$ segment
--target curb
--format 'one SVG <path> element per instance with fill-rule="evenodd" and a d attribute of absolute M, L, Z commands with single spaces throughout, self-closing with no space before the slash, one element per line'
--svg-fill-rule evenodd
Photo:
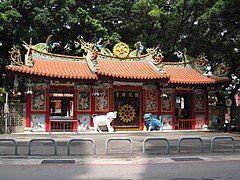
<path fill-rule="evenodd" d="M 90 157 L 86 156 L 76 157 L 75 156 L 71 158 L 66 156 L 57 158 L 55 157 L 23 156 L 19 157 L 13 156 L 0 157 L 0 166 L 7 165 L 41 165 L 53 164 L 69 164 L 68 162 L 64 163 L 64 161 L 71 161 L 75 162 L 70 164 L 83 165 L 92 165 L 117 164 L 115 165 L 120 164 L 122 165 L 127 164 L 131 164 L 135 165 L 140 164 L 152 164 L 173 163 L 177 163 L 200 162 L 207 162 L 230 161 L 240 161 L 240 154 L 231 154 L 225 155 L 227 154 L 204 155 L 200 154 L 202 155 L 188 155 L 190 156 L 182 155 L 175 155 L 162 157 L 156 156 L 146 157 L 145 155 L 144 157 L 140 156 L 127 156 L 125 155 L 124 157 L 120 156 L 108 157 L 103 156 L 101 157 Z M 52 163 L 46 163 L 42 164 L 43 161 L 52 161 Z M 174 159 L 180 159 L 179 161 L 175 161 Z"/>

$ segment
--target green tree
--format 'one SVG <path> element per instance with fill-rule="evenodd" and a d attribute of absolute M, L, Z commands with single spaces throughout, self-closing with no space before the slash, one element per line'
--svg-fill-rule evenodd
<path fill-rule="evenodd" d="M 239 78 L 240 64 L 239 60 L 240 20 L 239 13 L 240 13 L 238 0 L 143 0 L 127 1 L 119 0 L 107 1 L 95 0 L 95 12 L 97 17 L 107 28 L 120 34 L 123 40 L 132 45 L 135 42 L 140 40 L 147 47 L 157 46 L 159 44 L 165 56 L 166 60 L 172 60 L 172 54 L 176 51 L 187 47 L 189 56 L 196 57 L 202 53 L 206 55 L 209 60 L 210 71 L 214 72 L 218 65 L 223 63 L 231 69 L 228 75 L 229 79 L 233 77 L 233 84 L 227 88 L 231 93 L 226 95 L 232 97 L 238 91 L 240 84 L 238 80 Z"/>
<path fill-rule="evenodd" d="M 110 33 L 92 13 L 91 10 L 93 5 L 92 1 L 86 0 L 81 1 L 71 0 L 48 0 L 44 1 L 26 0 L 4 0 L 0 2 L 0 64 L 1 72 L 4 72 L 5 65 L 9 64 L 9 51 L 14 44 L 21 48 L 22 41 L 29 43 L 32 38 L 32 45 L 42 42 L 46 42 L 47 37 L 52 34 L 53 34 L 54 41 L 60 41 L 61 46 L 56 53 L 62 53 L 74 55 L 76 51 L 74 43 L 78 37 L 82 37 L 87 41 L 91 41 L 95 40 L 99 37 L 103 37 L 107 39 L 111 39 L 113 41 L 118 41 L 119 37 L 118 33 Z M 1 78 L 0 87 L 3 83 Z"/>
<path fill-rule="evenodd" d="M 240 87 L 238 79 L 240 78 L 240 69 L 239 48 L 240 40 L 239 42 L 240 30 L 239 26 L 240 22 L 240 19 L 238 15 L 240 12 L 237 6 L 239 6 L 239 1 L 235 0 L 218 0 L 214 1 L 191 1 L 199 7 L 204 2 L 203 11 L 200 10 L 198 14 L 189 23 L 183 31 L 187 33 L 188 35 L 184 42 L 184 43 L 189 45 L 190 52 L 195 56 L 201 53 L 205 53 L 210 61 L 211 71 L 217 68 L 217 66 L 223 63 L 227 66 L 230 67 L 228 77 L 233 79 L 232 84 L 228 88 L 224 86 L 224 89 L 230 90 L 228 94 L 225 90 L 225 95 L 233 99 L 233 97 L 237 92 Z"/>
<path fill-rule="evenodd" d="M 8 51 L 13 45 L 22 44 L 22 40 L 29 41 L 32 37 L 32 43 L 35 44 L 41 42 L 45 42 L 47 37 L 51 34 L 53 34 L 54 40 L 61 42 L 60 52 L 62 52 L 67 43 L 73 44 L 77 37 L 83 37 L 85 40 L 90 41 L 97 37 L 110 38 L 115 41 L 120 37 L 116 33 L 112 34 L 109 33 L 107 28 L 104 27 L 98 19 L 94 18 L 94 16 L 91 12 L 92 6 L 92 1 L 60 0 L 35 1 L 33 0 L 7 0 L 1 2 L 0 7 L 0 36 L 2 44 L 1 54 L 3 59 L 7 59 L 8 55 Z"/>
<path fill-rule="evenodd" d="M 209 59 L 210 71 L 213 72 L 219 64 L 223 63 L 230 67 L 229 77 L 234 79 L 234 84 L 228 88 L 232 92 L 228 95 L 233 96 L 239 89 L 240 70 L 239 53 L 240 27 L 239 0 L 126 0 L 84 0 L 80 1 L 72 0 L 48 0 L 44 1 L 24 0 L 5 0 L 0 2 L 0 41 L 1 45 L 0 56 L 2 65 L 7 64 L 8 52 L 13 45 L 20 45 L 23 40 L 28 42 L 31 37 L 33 44 L 45 41 L 49 34 L 53 34 L 56 41 L 61 41 L 61 47 L 57 53 L 75 54 L 74 43 L 78 37 L 82 37 L 87 41 L 95 42 L 100 38 L 109 39 L 112 43 L 112 47 L 119 40 L 126 42 L 133 48 L 133 44 L 138 41 L 141 41 L 145 47 L 152 47 L 160 45 L 166 60 L 173 60 L 172 56 L 175 51 L 187 48 L 190 56 L 195 57 L 204 52 Z M 69 47 L 71 51 L 66 51 L 65 47 Z"/>

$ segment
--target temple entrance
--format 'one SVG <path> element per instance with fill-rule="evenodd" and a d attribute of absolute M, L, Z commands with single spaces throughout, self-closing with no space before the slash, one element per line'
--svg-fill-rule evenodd
<path fill-rule="evenodd" d="M 176 93 L 175 98 L 175 116 L 176 124 L 178 124 L 178 128 L 181 129 L 191 129 L 192 117 L 192 94 L 186 93 Z"/>
<path fill-rule="evenodd" d="M 49 117 L 51 124 L 51 131 L 54 132 L 72 132 L 73 130 L 73 122 L 74 124 L 73 115 L 73 93 L 71 92 L 67 92 L 51 91 L 50 94 L 50 117 Z"/>
<path fill-rule="evenodd" d="M 51 116 L 57 116 L 72 117 L 73 115 L 73 98 L 71 94 L 68 95 L 71 97 L 58 96 L 58 95 L 56 96 L 57 93 L 51 93 L 50 100 L 51 104 L 50 106 L 50 110 Z M 61 95 L 63 94 L 58 94 Z"/>
<path fill-rule="evenodd" d="M 141 96 L 140 91 L 128 91 L 120 90 L 114 92 L 114 110 L 118 112 L 117 117 L 118 118 L 114 120 L 113 124 L 114 128 L 118 129 L 131 130 L 136 129 L 134 130 L 139 130 L 140 124 L 140 98 Z"/>

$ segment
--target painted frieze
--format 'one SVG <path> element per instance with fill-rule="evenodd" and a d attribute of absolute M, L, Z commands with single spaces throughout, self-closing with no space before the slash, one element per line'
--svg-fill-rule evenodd
<path fill-rule="evenodd" d="M 77 95 L 77 103 L 78 101 L 77 106 L 79 111 L 89 111 L 91 106 L 91 102 L 90 100 L 91 94 L 89 86 L 85 86 L 83 87 L 79 86 L 78 88 Z"/>
<path fill-rule="evenodd" d="M 32 110 L 40 111 L 44 111 L 45 109 L 46 100 L 45 95 L 45 90 L 33 90 L 32 99 Z"/>
<path fill-rule="evenodd" d="M 172 115 L 170 114 L 163 114 L 159 116 L 159 118 L 161 121 L 163 125 L 163 130 L 171 130 L 172 128 Z"/>
<path fill-rule="evenodd" d="M 169 88 L 164 88 L 163 90 L 162 88 L 161 95 L 161 108 L 162 112 L 171 112 L 172 110 L 172 96 L 173 90 Z"/>
<path fill-rule="evenodd" d="M 79 126 L 78 124 L 78 131 L 87 131 L 89 129 L 91 120 L 91 115 L 89 114 L 78 114 L 77 117 Z"/>
<path fill-rule="evenodd" d="M 157 112 L 158 110 L 158 91 L 156 86 L 147 86 L 145 87 L 146 91 L 146 97 L 145 95 L 146 101 L 145 99 L 146 104 L 145 109 L 146 107 L 145 111 L 148 112 Z"/>
<path fill-rule="evenodd" d="M 201 112 L 205 111 L 205 98 L 204 91 L 202 90 L 196 89 L 195 92 L 195 100 L 196 104 L 195 105 L 195 109 L 197 112 Z"/>
<path fill-rule="evenodd" d="M 98 93 L 95 97 L 95 110 L 98 111 L 108 111 L 109 109 L 109 102 L 108 104 L 109 96 L 109 90 L 107 89 L 98 89 Z"/>
<path fill-rule="evenodd" d="M 46 129 L 46 115 L 44 114 L 32 114 L 31 117 L 31 130 L 34 131 L 39 131 L 44 132 Z"/>

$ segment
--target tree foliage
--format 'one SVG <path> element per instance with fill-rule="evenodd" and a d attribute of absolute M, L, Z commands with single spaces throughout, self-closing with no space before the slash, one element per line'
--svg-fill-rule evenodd
<path fill-rule="evenodd" d="M 203 52 L 209 59 L 211 71 L 219 64 L 224 63 L 231 68 L 230 70 L 229 77 L 234 77 L 235 85 L 229 87 L 233 95 L 239 88 L 239 82 L 235 79 L 240 79 L 240 62 L 239 58 L 240 44 L 240 12 L 238 0 L 103 0 L 83 0 L 79 1 L 73 0 L 47 0 L 43 1 L 27 0 L 0 0 L 0 42 L 2 43 L 1 50 L 1 64 L 7 64 L 8 52 L 13 45 L 20 45 L 23 41 L 29 41 L 31 37 L 33 44 L 40 42 L 45 42 L 48 35 L 53 34 L 56 41 L 61 41 L 60 53 L 75 54 L 74 42 L 78 37 L 82 37 L 87 41 L 91 41 L 96 42 L 100 37 L 110 40 L 113 46 L 115 42 L 120 40 L 125 42 L 132 46 L 135 42 L 140 41 L 147 47 L 160 46 L 167 60 L 171 60 L 171 56 L 175 51 L 187 48 L 190 56 L 196 57 Z M 70 52 L 63 52 L 66 45 L 72 48 Z"/>
<path fill-rule="evenodd" d="M 8 0 L 1 2 L 0 7 L 2 13 L 0 13 L 0 35 L 3 49 L 1 53 L 4 53 L 4 60 L 7 56 L 8 50 L 15 44 L 21 44 L 22 40 L 29 41 L 32 37 L 32 43 L 35 44 L 41 42 L 45 42 L 50 33 L 54 35 L 55 41 L 61 41 L 61 46 L 60 51 L 62 52 L 67 43 L 73 44 L 77 37 L 84 37 L 85 40 L 90 41 L 99 36 L 109 38 L 115 41 L 118 39 L 118 35 L 109 33 L 107 28 L 102 25 L 99 20 L 94 17 L 90 10 L 92 7 L 92 1 L 84 1 L 66 0 L 68 1 L 58 0 L 35 1 L 33 0 Z"/>

